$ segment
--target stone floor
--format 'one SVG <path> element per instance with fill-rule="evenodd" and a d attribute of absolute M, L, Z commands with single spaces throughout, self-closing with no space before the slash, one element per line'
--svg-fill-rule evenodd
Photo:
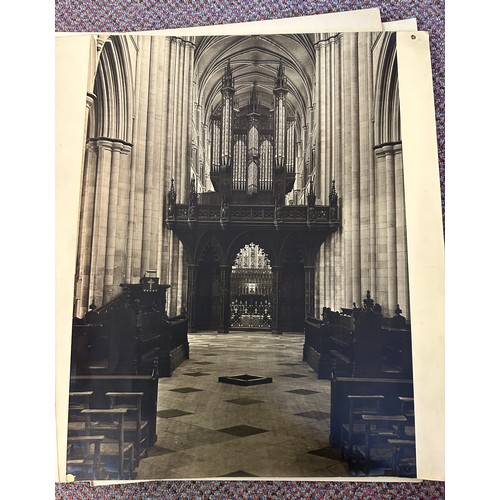
<path fill-rule="evenodd" d="M 189 335 L 190 357 L 170 378 L 161 378 L 159 384 L 157 430 L 158 440 L 146 459 L 141 460 L 136 479 L 175 479 L 235 477 L 290 478 L 349 476 L 349 472 L 336 451 L 329 448 L 329 415 L 330 385 L 328 380 L 319 380 L 310 367 L 302 361 L 303 334 L 273 335 L 267 332 L 242 332 L 226 334 L 207 332 Z M 249 386 L 234 385 L 219 382 L 219 377 L 229 377 L 244 374 L 273 378 L 271 383 Z"/>

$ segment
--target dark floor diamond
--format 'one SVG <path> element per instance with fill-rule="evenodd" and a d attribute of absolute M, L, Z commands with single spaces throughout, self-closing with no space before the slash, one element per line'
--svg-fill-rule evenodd
<path fill-rule="evenodd" d="M 292 374 L 287 374 L 283 375 L 284 377 L 293 378 L 302 378 L 307 377 L 306 375 L 291 373 Z"/>
<path fill-rule="evenodd" d="M 294 390 L 290 390 L 285 392 L 303 395 L 318 394 L 319 392 L 320 391 L 316 391 L 304 389 L 298 389 Z"/>
<path fill-rule="evenodd" d="M 227 428 L 222 429 L 218 429 L 219 432 L 222 432 L 236 436 L 245 437 L 261 433 L 268 432 L 268 430 L 255 427 L 246 425 L 238 425 L 240 426 L 235 426 Z"/>
<path fill-rule="evenodd" d="M 159 446 L 154 446 L 148 450 L 148 457 L 152 457 L 159 456 L 171 453 L 175 453 L 175 450 L 173 450 Z"/>
<path fill-rule="evenodd" d="M 330 414 L 326 412 L 318 411 L 307 411 L 309 412 L 304 412 L 296 414 L 295 415 L 313 419 L 316 420 L 322 420 L 330 417 Z"/>
<path fill-rule="evenodd" d="M 341 460 L 341 457 L 340 450 L 329 447 L 324 447 L 326 448 L 323 448 L 307 452 L 310 454 L 316 455 L 324 458 L 328 458 L 334 460 Z"/>
<path fill-rule="evenodd" d="M 301 364 L 299 363 L 292 363 L 289 362 L 285 363 L 278 363 L 278 365 L 287 366 L 301 366 Z"/>
<path fill-rule="evenodd" d="M 252 399 L 250 398 L 238 398 L 240 399 L 226 400 L 226 402 L 237 404 L 240 405 L 249 405 L 259 403 L 265 402 L 264 401 Z"/>
<path fill-rule="evenodd" d="M 203 353 L 200 355 L 207 356 L 216 356 L 219 354 L 213 353 Z"/>
<path fill-rule="evenodd" d="M 192 372 L 188 373 L 183 374 L 187 376 L 197 377 L 210 375 L 210 373 L 200 372 Z"/>
<path fill-rule="evenodd" d="M 239 471 L 235 471 L 218 477 L 259 477 L 255 475 L 242 470 L 237 470 Z"/>
<path fill-rule="evenodd" d="M 170 409 L 168 410 L 162 410 L 157 412 L 157 416 L 163 418 L 171 418 L 181 416 L 194 414 L 191 412 L 186 412 L 181 410 L 175 409 Z"/>
<path fill-rule="evenodd" d="M 200 392 L 204 390 L 200 389 L 199 389 L 188 387 L 183 387 L 185 388 L 170 389 L 171 392 L 186 393 L 196 392 Z"/>
<path fill-rule="evenodd" d="M 267 384 L 272 383 L 272 378 L 245 374 L 244 375 L 228 376 L 223 377 L 219 377 L 219 382 L 223 383 L 244 386 L 251 386 L 256 385 Z"/>

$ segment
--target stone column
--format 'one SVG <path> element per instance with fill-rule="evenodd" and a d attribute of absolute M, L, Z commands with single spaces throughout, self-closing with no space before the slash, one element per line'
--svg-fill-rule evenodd
<path fill-rule="evenodd" d="M 92 239 L 95 199 L 95 195 L 97 164 L 98 147 L 96 141 L 91 140 L 87 142 L 82 187 L 82 196 L 80 212 L 80 226 L 78 248 L 78 260 L 79 266 L 77 272 L 76 298 L 78 306 L 75 315 L 81 318 L 87 311 L 91 301 L 89 296 L 91 260 Z"/>
<path fill-rule="evenodd" d="M 91 265 L 90 279 L 89 300 L 94 302 L 97 307 L 103 306 L 105 266 L 107 236 L 109 203 L 111 168 L 111 164 L 113 147 L 113 141 L 106 139 L 98 139 L 97 144 L 98 153 L 97 156 L 97 171 L 95 197 L 95 207 L 92 236 Z"/>
<path fill-rule="evenodd" d="M 385 159 L 386 161 L 386 182 L 387 190 L 386 194 L 387 212 L 387 269 L 388 291 L 388 299 L 386 304 L 382 304 L 384 312 L 389 316 L 395 310 L 397 303 L 397 274 L 396 259 L 397 255 L 396 240 L 396 216 L 395 193 L 395 172 L 394 149 L 392 144 L 385 147 L 386 151 Z"/>
<path fill-rule="evenodd" d="M 135 112 L 133 137 L 134 149 L 132 156 L 130 183 L 130 198 L 129 219 L 130 223 L 129 232 L 129 238 L 127 250 L 127 283 L 137 283 L 144 272 L 142 258 L 144 213 L 145 171 L 146 158 L 148 115 L 149 98 L 151 37 L 138 37 L 139 48 L 137 64 L 135 103 Z"/>
<path fill-rule="evenodd" d="M 129 218 L 128 220 L 130 197 L 130 169 L 132 146 L 124 143 L 120 151 L 120 169 L 118 182 L 117 205 L 116 239 L 113 277 L 114 289 L 114 296 L 120 289 L 119 284 L 127 282 L 126 274 L 127 270 L 127 247 L 129 231 Z"/>
<path fill-rule="evenodd" d="M 333 79 L 334 93 L 334 172 L 334 177 L 341 201 L 345 200 L 343 164 L 343 135 L 344 119 L 342 103 L 343 81 L 342 76 L 343 72 L 342 67 L 343 62 L 344 38 L 344 34 L 340 33 L 335 37 L 334 75 Z M 342 229 L 331 237 L 334 253 L 334 259 L 332 272 L 334 275 L 334 286 L 331 306 L 334 310 L 351 305 L 346 303 L 344 295 L 345 285 L 345 264 L 343 256 L 343 231 Z"/>
<path fill-rule="evenodd" d="M 343 150 L 342 159 L 343 171 L 341 197 L 343 201 L 342 206 L 342 231 L 343 239 L 344 271 L 343 285 L 344 293 L 343 302 L 347 307 L 350 306 L 353 300 L 352 265 L 352 201 L 352 164 L 353 160 L 352 153 L 352 121 L 353 119 L 351 107 L 352 95 L 352 86 L 350 57 L 352 53 L 353 36 L 350 32 L 344 35 L 342 50 L 343 58 L 342 72 L 343 76 L 342 81 L 342 146 Z"/>
<path fill-rule="evenodd" d="M 159 107 L 158 103 L 159 99 L 157 84 L 158 53 L 159 37 L 151 37 L 150 52 L 150 68 L 154 71 L 150 71 L 149 78 L 147 100 L 147 108 L 144 110 L 145 114 L 145 136 L 144 167 L 144 209 L 142 215 L 143 222 L 142 235 L 141 260 L 141 273 L 143 273 L 148 269 L 156 269 L 156 265 L 151 260 L 151 255 L 156 249 L 152 247 L 152 235 L 153 231 L 152 222 L 154 190 L 158 187 L 155 177 L 155 171 L 157 167 L 155 160 L 159 145 L 155 142 L 156 116 Z"/>
<path fill-rule="evenodd" d="M 362 293 L 372 289 L 371 284 L 371 274 L 370 255 L 371 251 L 370 232 L 371 221 L 370 198 L 370 176 L 372 168 L 372 153 L 371 148 L 373 144 L 372 133 L 372 122 L 370 118 L 372 108 L 371 89 L 371 83 L 370 78 L 372 74 L 370 39 L 370 34 L 361 34 L 359 38 L 359 158 L 360 166 L 359 171 L 360 175 L 359 192 L 359 234 L 360 256 L 360 287 Z"/>
<path fill-rule="evenodd" d="M 198 265 L 192 264 L 188 264 L 188 300 L 187 304 L 188 322 L 188 331 L 192 333 L 196 332 L 196 303 L 197 283 Z"/>
<path fill-rule="evenodd" d="M 386 189 L 386 172 L 385 153 L 383 145 L 375 147 L 375 196 L 376 232 L 375 236 L 376 242 L 375 260 L 376 276 L 375 288 L 376 292 L 373 296 L 377 302 L 381 304 L 384 308 L 384 313 L 386 313 L 388 300 L 387 251 L 387 212 Z"/>
<path fill-rule="evenodd" d="M 280 283 L 282 268 L 282 266 L 272 266 L 273 278 L 273 301 L 272 334 L 281 334 L 282 330 L 280 322 Z"/>
<path fill-rule="evenodd" d="M 117 291 L 114 285 L 115 253 L 117 249 L 116 240 L 117 231 L 119 178 L 121 166 L 121 153 L 124 143 L 115 141 L 112 147 L 111 167 L 109 183 L 109 191 L 106 242 L 104 277 L 103 304 L 109 302 Z"/>
<path fill-rule="evenodd" d="M 327 89 L 328 87 L 326 79 L 326 49 L 327 41 L 323 40 L 318 43 L 316 52 L 317 58 L 316 63 L 318 67 L 316 84 L 317 90 L 317 96 L 316 105 L 317 113 L 316 117 L 318 130 L 318 135 L 316 145 L 316 169 L 315 184 L 320 198 L 323 197 L 324 183 L 327 167 L 328 169 L 327 142 L 326 138 L 327 130 L 327 120 L 328 108 Z"/>
<path fill-rule="evenodd" d="M 409 290 L 408 271 L 408 256 L 407 247 L 406 224 L 405 202 L 402 148 L 400 143 L 394 145 L 395 161 L 395 192 L 396 214 L 396 255 L 397 277 L 397 300 L 403 312 L 402 314 L 409 320 L 410 316 Z"/>
<path fill-rule="evenodd" d="M 228 333 L 230 326 L 230 283 L 232 267 L 229 265 L 220 265 L 220 278 L 222 290 L 221 291 L 221 309 L 220 313 L 221 315 L 219 323 L 219 333 Z"/>
<path fill-rule="evenodd" d="M 362 298 L 361 283 L 360 226 L 360 123 L 359 116 L 360 108 L 359 101 L 360 97 L 359 78 L 358 49 L 358 43 L 359 35 L 356 33 L 351 35 L 352 39 L 350 45 L 349 60 L 351 83 L 350 105 L 351 119 L 351 232 L 351 265 L 352 287 L 352 300 L 359 304 Z"/>

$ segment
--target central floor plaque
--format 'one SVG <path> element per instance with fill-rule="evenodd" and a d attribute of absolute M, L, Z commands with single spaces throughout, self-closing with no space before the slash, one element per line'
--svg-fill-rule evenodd
<path fill-rule="evenodd" d="M 236 385 L 247 386 L 266 384 L 272 383 L 272 378 L 268 377 L 257 376 L 253 375 L 246 374 L 242 375 L 219 377 L 219 382 L 224 383 Z"/>

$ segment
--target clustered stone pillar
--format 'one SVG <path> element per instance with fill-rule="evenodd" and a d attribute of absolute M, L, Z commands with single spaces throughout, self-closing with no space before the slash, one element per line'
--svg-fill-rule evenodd
<path fill-rule="evenodd" d="M 391 316 L 399 303 L 405 314 L 409 318 L 409 289 L 407 263 L 407 254 L 405 220 L 402 155 L 401 142 L 378 145 L 375 149 L 378 188 L 376 194 L 376 205 L 377 209 L 376 232 L 377 250 L 376 255 L 377 271 L 376 282 L 377 300 L 383 307 L 384 314 Z"/>
<path fill-rule="evenodd" d="M 119 284 L 123 281 L 125 270 L 124 236 L 127 232 L 127 223 L 122 206 L 127 203 L 122 186 L 127 183 L 127 175 L 130 159 L 131 145 L 120 140 L 103 138 L 89 140 L 87 144 L 87 152 L 84 170 L 84 194 L 81 213 L 81 233 L 79 247 L 80 263 L 81 299 L 78 313 L 83 316 L 91 302 L 99 306 L 111 300 L 119 291 Z"/>
<path fill-rule="evenodd" d="M 95 187 L 97 164 L 97 148 L 95 142 L 91 142 L 86 145 L 85 162 L 83 171 L 82 192 L 80 215 L 80 227 L 77 258 L 77 282 L 76 295 L 78 303 L 78 308 L 75 312 L 76 316 L 81 317 L 86 313 L 91 302 L 89 298 L 90 286 L 91 254 L 93 222 L 95 202 Z"/>
<path fill-rule="evenodd" d="M 375 174 L 376 180 L 375 205 L 376 221 L 375 219 L 376 233 L 375 262 L 376 275 L 375 285 L 371 290 L 378 303 L 386 307 L 388 299 L 387 254 L 388 250 L 387 245 L 387 221 L 386 214 L 387 204 L 386 200 L 387 192 L 385 152 L 383 146 L 375 149 Z"/>
<path fill-rule="evenodd" d="M 316 293 L 315 312 L 318 316 L 322 305 L 338 309 L 356 302 L 359 307 L 367 290 L 371 290 L 376 301 L 381 304 L 385 315 L 392 315 L 398 302 L 409 316 L 408 303 L 409 297 L 401 146 L 399 140 L 374 147 L 374 80 L 379 62 L 374 60 L 373 45 L 377 39 L 371 34 L 344 33 L 340 34 L 322 34 L 316 45 L 316 91 L 315 95 L 316 129 L 316 165 L 319 202 L 327 196 L 328 183 L 335 179 L 339 194 L 342 220 L 340 230 L 327 238 L 318 253 L 316 261 Z M 386 105 L 398 105 L 396 101 Z M 393 95 L 385 99 L 396 99 Z"/>
<path fill-rule="evenodd" d="M 89 94 L 87 102 L 89 110 L 89 133 L 96 135 L 88 139 L 85 153 L 78 253 L 75 314 L 81 317 L 91 303 L 100 306 L 112 299 L 120 292 L 119 284 L 137 282 L 147 270 L 156 269 L 162 283 L 172 283 L 168 299 L 168 310 L 171 315 L 177 314 L 186 306 L 187 296 L 185 284 L 187 271 L 182 245 L 176 236 L 166 229 L 163 218 L 163 203 L 170 186 L 170 179 L 175 178 L 180 204 L 186 200 L 190 176 L 189 170 L 191 150 L 191 118 L 193 110 L 193 81 L 194 47 L 189 37 L 137 37 L 137 62 L 134 75 L 127 73 L 123 82 L 115 77 L 129 70 L 119 66 L 124 61 L 100 62 L 97 72 L 99 77 L 94 90 L 95 94 Z M 124 140 L 125 123 L 132 123 L 133 119 L 134 125 L 131 143 Z M 128 92 L 127 87 L 133 80 L 135 93 Z M 99 103 L 99 112 L 91 112 L 95 102 Z M 112 37 L 105 43 L 114 43 Z"/>
<path fill-rule="evenodd" d="M 397 299 L 404 316 L 409 319 L 410 315 L 409 290 L 408 265 L 405 204 L 403 167 L 402 148 L 401 144 L 394 144 L 395 162 L 395 182 L 396 226 L 396 249 L 397 255 L 396 259 L 397 279 L 397 291 L 398 289 Z"/>
<path fill-rule="evenodd" d="M 372 290 L 373 280 L 372 270 L 373 264 L 371 258 L 373 250 L 373 231 L 372 233 L 374 214 L 370 202 L 374 189 L 371 176 L 374 166 L 374 156 L 372 148 L 373 140 L 373 130 L 372 111 L 373 107 L 372 90 L 373 85 L 372 54 L 371 50 L 372 40 L 372 34 L 366 34 L 358 37 L 359 95 L 359 196 L 358 200 L 359 210 L 359 293 L 358 300 L 362 299 L 367 290 Z"/>
<path fill-rule="evenodd" d="M 163 217 L 163 206 L 173 177 L 180 204 L 186 202 L 190 177 L 189 169 L 191 150 L 191 132 L 190 121 L 193 110 L 193 57 L 194 47 L 188 39 L 169 37 L 138 37 L 140 59 L 136 77 L 136 125 L 134 135 L 135 143 L 132 167 L 130 217 L 133 233 L 129 241 L 129 264 L 127 282 L 136 282 L 147 269 L 155 269 L 162 283 L 172 284 L 167 297 L 167 310 L 170 315 L 176 315 L 187 306 L 187 297 L 182 287 L 183 279 L 187 269 L 181 242 L 173 233 L 165 228 Z"/>
<path fill-rule="evenodd" d="M 316 45 L 316 91 L 315 95 L 316 125 L 317 134 L 315 139 L 316 143 L 315 169 L 316 173 L 315 177 L 316 191 L 318 195 L 318 203 L 327 205 L 332 180 L 338 179 L 334 165 L 341 150 L 338 131 L 341 127 L 338 96 L 336 92 L 337 82 L 340 82 L 340 68 L 339 41 L 343 35 L 329 33 L 324 33 Z M 335 247 L 333 236 L 328 236 L 318 254 L 316 272 L 316 284 L 315 315 L 319 314 L 321 306 L 333 300 L 337 274 L 342 275 L 337 263 L 334 259 Z"/>

